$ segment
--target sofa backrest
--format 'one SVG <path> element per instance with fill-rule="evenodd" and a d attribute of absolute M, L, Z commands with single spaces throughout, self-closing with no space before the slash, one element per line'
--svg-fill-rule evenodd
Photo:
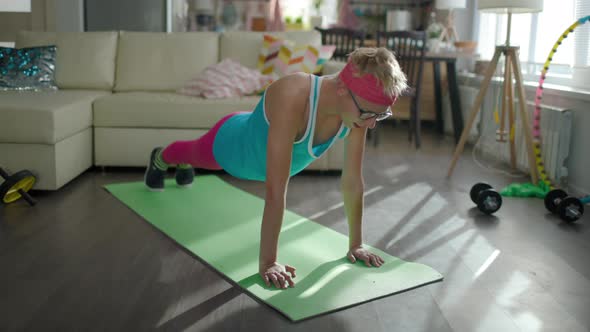
<path fill-rule="evenodd" d="M 220 39 L 220 48 L 219 61 L 229 58 L 239 62 L 243 65 L 254 69 L 257 68 L 258 58 L 261 49 L 263 45 L 263 35 L 268 34 L 282 39 L 286 39 L 294 42 L 299 45 L 306 45 L 321 46 L 321 34 L 317 31 L 299 31 L 277 32 L 262 32 L 234 31 L 222 33 Z"/>
<path fill-rule="evenodd" d="M 138 32 L 121 32 L 118 46 L 115 91 L 175 91 L 208 66 L 217 63 L 219 51 L 219 34 L 214 32 L 162 33 Z"/>
<path fill-rule="evenodd" d="M 50 45 L 57 45 L 56 80 L 59 89 L 93 89 L 123 91 L 175 91 L 208 66 L 227 58 L 233 59 L 250 68 L 257 68 L 258 57 L 263 44 L 263 35 L 267 34 L 292 41 L 299 45 L 321 46 L 321 34 L 315 31 L 264 32 L 234 31 L 222 33 L 204 32 L 163 33 L 141 32 L 42 32 L 20 31 L 17 36 L 16 44 L 17 48 Z"/>
<path fill-rule="evenodd" d="M 115 61 L 118 33 L 113 31 L 105 32 L 40 32 L 22 31 L 17 34 L 15 46 L 19 48 L 49 45 L 56 45 L 57 49 L 56 54 L 55 77 L 57 86 L 61 89 L 85 89 L 112 90 L 115 79 Z"/>

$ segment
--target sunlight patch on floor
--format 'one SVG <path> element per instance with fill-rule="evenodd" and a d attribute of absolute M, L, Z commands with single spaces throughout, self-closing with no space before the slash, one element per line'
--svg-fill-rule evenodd
<path fill-rule="evenodd" d="M 391 220 L 392 227 L 397 227 L 396 232 L 393 236 L 387 243 L 386 247 L 389 247 L 399 240 L 407 236 L 425 223 L 439 223 L 430 219 L 435 216 L 447 206 L 448 202 L 440 195 L 434 192 L 431 186 L 425 183 L 416 183 L 379 202 L 374 206 L 387 213 L 387 219 Z"/>
<path fill-rule="evenodd" d="M 410 167 L 406 164 L 402 164 L 394 167 L 383 170 L 383 175 L 386 177 L 391 178 L 393 182 L 397 182 L 396 180 L 403 174 L 408 172 Z"/>
<path fill-rule="evenodd" d="M 417 252 L 429 247 L 431 252 L 435 250 L 439 247 L 448 246 L 453 239 L 458 236 L 467 236 L 465 237 L 473 236 L 474 231 L 469 229 L 465 229 L 466 220 L 455 215 L 441 222 L 436 222 L 436 227 L 423 234 L 414 242 L 407 246 L 407 250 Z"/>
<path fill-rule="evenodd" d="M 284 232 L 295 227 L 296 227 L 307 220 L 312 220 L 316 219 L 344 206 L 344 202 L 340 202 L 342 203 L 335 204 L 322 211 L 316 213 L 312 215 L 307 218 L 302 218 L 282 228 L 282 232 Z M 383 186 L 377 186 L 366 191 L 365 191 L 364 195 L 365 197 L 369 195 L 379 191 L 383 189 Z"/>
<path fill-rule="evenodd" d="M 470 269 L 474 271 L 473 279 L 477 279 L 486 272 L 489 273 L 489 269 L 500 254 L 500 250 L 492 244 L 483 236 L 478 233 L 476 228 L 459 235 L 453 239 L 449 241 L 450 246 L 457 251 L 463 261 Z"/>
<path fill-rule="evenodd" d="M 515 317 L 517 325 L 526 327 L 526 331 L 542 331 L 543 329 L 543 324 L 541 320 L 533 313 L 529 312 L 524 312 L 519 314 Z"/>
<path fill-rule="evenodd" d="M 476 272 L 474 275 L 474 279 L 478 278 L 481 274 L 487 270 L 487 269 L 494 261 L 498 256 L 500 253 L 500 251 L 496 249 L 488 258 Z"/>
<path fill-rule="evenodd" d="M 310 287 L 298 296 L 298 298 L 307 298 L 312 296 L 320 290 L 339 275 L 352 267 L 348 265 L 338 265 L 324 275 L 316 282 Z"/>

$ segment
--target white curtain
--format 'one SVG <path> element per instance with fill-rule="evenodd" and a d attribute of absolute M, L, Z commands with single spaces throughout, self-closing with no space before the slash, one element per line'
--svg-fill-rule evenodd
<path fill-rule="evenodd" d="M 282 5 L 280 0 L 270 0 L 268 20 L 269 24 L 267 29 L 271 31 L 284 31 L 285 29 L 283 14 Z"/>
<path fill-rule="evenodd" d="M 580 26 L 575 30 L 574 35 L 575 52 L 574 57 L 574 65 L 585 66 L 590 66 L 590 22 L 588 22 L 581 26 Z M 575 18 L 580 19 L 590 15 L 590 0 L 576 0 L 575 7 Z"/>

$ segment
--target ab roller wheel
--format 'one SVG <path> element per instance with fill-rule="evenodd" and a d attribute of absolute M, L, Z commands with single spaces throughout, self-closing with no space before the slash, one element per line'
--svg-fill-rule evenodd
<path fill-rule="evenodd" d="M 551 213 L 559 215 L 561 219 L 569 223 L 574 222 L 579 219 L 583 215 L 584 211 L 584 206 L 583 201 L 575 197 L 569 197 L 567 193 L 560 189 L 554 189 L 549 192 L 546 196 L 544 202 L 545 202 L 545 206 Z"/>
<path fill-rule="evenodd" d="M 11 203 L 16 201 L 22 197 L 24 199 L 32 206 L 36 204 L 36 202 L 28 193 L 36 182 L 36 178 L 30 171 L 26 170 L 20 171 L 12 175 L 9 175 L 0 167 L 0 176 L 5 180 L 0 186 L 0 197 L 4 203 Z"/>
<path fill-rule="evenodd" d="M 493 214 L 501 207 L 502 203 L 502 199 L 500 194 L 492 188 L 489 184 L 483 183 L 476 183 L 470 191 L 470 196 L 472 201 L 477 205 L 478 209 L 484 213 L 489 214 Z"/>

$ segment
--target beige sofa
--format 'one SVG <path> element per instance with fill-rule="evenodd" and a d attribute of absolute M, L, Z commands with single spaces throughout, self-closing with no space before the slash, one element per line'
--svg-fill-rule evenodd
<path fill-rule="evenodd" d="M 27 47 L 53 44 L 57 45 L 56 80 L 59 92 L 12 92 L 0 91 L 0 165 L 13 172 L 28 168 L 39 178 L 35 189 L 56 190 L 92 166 L 145 166 L 149 153 L 154 146 L 165 145 L 175 140 L 193 139 L 205 133 L 222 116 L 238 110 L 251 110 L 258 101 L 256 96 L 214 100 L 178 95 L 175 91 L 207 66 L 226 58 L 232 58 L 251 68 L 256 68 L 258 52 L 262 45 L 262 32 L 229 32 L 221 34 L 209 32 L 187 33 L 99 32 L 62 33 L 41 32 L 22 32 L 17 35 L 16 47 Z M 343 149 L 340 141 L 324 156 L 313 163 L 308 169 L 319 170 L 338 170 L 342 168 Z M 321 44 L 319 33 L 311 31 L 274 33 L 279 36 L 301 43 Z M 323 72 L 332 73 L 341 69 L 341 65 L 331 61 Z"/>

